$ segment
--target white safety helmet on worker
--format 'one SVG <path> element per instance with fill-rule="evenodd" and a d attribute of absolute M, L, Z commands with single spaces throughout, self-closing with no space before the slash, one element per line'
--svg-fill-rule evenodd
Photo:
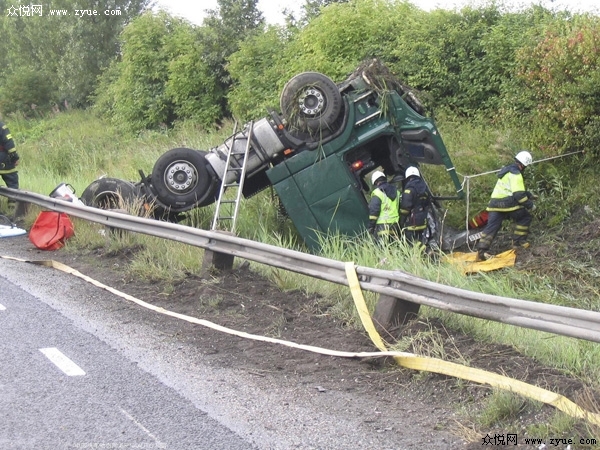
<path fill-rule="evenodd" d="M 529 166 L 533 161 L 532 155 L 527 151 L 523 150 L 524 151 L 520 151 L 515 157 L 515 160 L 520 163 L 525 167 Z"/>
<path fill-rule="evenodd" d="M 387 178 L 383 172 L 379 171 L 374 171 L 371 177 L 371 181 L 373 185 L 375 185 L 376 181 L 380 179 L 381 178 L 387 179 Z"/>
<path fill-rule="evenodd" d="M 405 178 L 407 179 L 412 176 L 419 176 L 420 178 L 420 173 L 417 167 L 412 166 L 407 168 L 405 174 Z"/>

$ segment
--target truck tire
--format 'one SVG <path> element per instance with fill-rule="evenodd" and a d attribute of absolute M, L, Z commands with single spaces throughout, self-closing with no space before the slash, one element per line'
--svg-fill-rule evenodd
<path fill-rule="evenodd" d="M 292 135 L 296 132 L 307 133 L 317 140 L 336 132 L 335 128 L 343 108 L 342 96 L 336 84 L 329 77 L 317 72 L 304 72 L 295 76 L 284 86 L 280 99 L 280 105 L 283 115 L 287 121 Z"/>
<path fill-rule="evenodd" d="M 154 165 L 151 176 L 152 187 L 160 201 L 174 211 L 185 211 L 193 208 L 204 202 L 213 189 L 213 178 L 207 167 L 206 152 L 185 148 L 175 148 L 161 155 Z"/>
<path fill-rule="evenodd" d="M 113 178 L 101 178 L 91 183 L 82 193 L 80 199 L 85 205 L 102 209 L 121 209 L 129 205 L 133 205 L 140 195 L 139 188 L 133 183 L 119 179 Z"/>

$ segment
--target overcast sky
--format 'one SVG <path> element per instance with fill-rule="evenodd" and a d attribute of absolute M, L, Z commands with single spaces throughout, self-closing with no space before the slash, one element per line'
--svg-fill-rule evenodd
<path fill-rule="evenodd" d="M 157 6 L 168 11 L 175 16 L 181 16 L 196 24 L 200 25 L 207 9 L 215 9 L 217 5 L 217 0 L 203 0 L 199 1 L 181 0 L 157 0 Z M 600 13 L 600 0 L 504 0 L 504 3 L 514 8 L 525 7 L 531 4 L 539 4 L 550 9 L 566 9 L 576 12 L 586 11 Z M 259 0 L 258 5 L 268 23 L 283 23 L 283 17 L 282 10 L 286 8 L 298 12 L 305 0 Z M 411 2 L 424 9 L 428 10 L 438 7 L 450 9 L 468 4 L 480 4 L 481 0 L 412 0 Z"/>

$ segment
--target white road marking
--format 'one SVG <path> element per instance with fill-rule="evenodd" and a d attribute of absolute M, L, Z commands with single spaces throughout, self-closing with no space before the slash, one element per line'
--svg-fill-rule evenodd
<path fill-rule="evenodd" d="M 120 411 L 130 420 L 143 431 L 151 438 L 155 441 L 157 448 L 166 448 L 166 444 L 162 443 L 147 429 L 141 424 L 130 414 L 125 410 L 121 408 L 120 407 Z"/>
<path fill-rule="evenodd" d="M 85 375 L 85 371 L 84 371 L 76 364 L 56 348 L 43 348 L 39 349 L 45 356 L 63 372 L 69 376 L 81 376 Z"/>
<path fill-rule="evenodd" d="M 0 305 L 0 311 L 6 310 L 6 307 L 1 304 Z"/>

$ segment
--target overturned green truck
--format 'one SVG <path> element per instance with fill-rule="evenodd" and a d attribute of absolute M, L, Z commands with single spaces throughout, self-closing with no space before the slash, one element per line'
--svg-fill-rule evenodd
<path fill-rule="evenodd" d="M 280 112 L 270 110 L 265 118 L 250 122 L 220 145 L 207 151 L 179 148 L 167 151 L 154 164 L 151 174 L 147 176 L 140 171 L 141 181 L 131 182 L 110 178 L 96 180 L 82 192 L 82 201 L 89 206 L 109 208 L 137 198 L 152 206 L 152 215 L 158 219 L 180 221 L 186 211 L 218 202 L 226 187 L 237 185 L 244 197 L 249 197 L 272 185 L 285 211 L 308 246 L 312 248 L 318 247 L 318 234 L 339 233 L 354 235 L 364 231 L 368 222 L 369 174 L 380 169 L 400 186 L 406 168 L 412 165 L 431 164 L 444 166 L 456 190 L 451 198 L 462 198 L 462 187 L 448 152 L 433 119 L 426 117 L 421 103 L 410 89 L 398 82 L 378 60 L 372 60 L 363 64 L 344 81 L 337 84 L 321 73 L 307 72 L 296 75 L 283 88 L 280 98 Z M 467 238 L 466 233 L 449 237 L 440 237 L 434 216 L 429 238 L 445 247 L 461 245 Z"/>

